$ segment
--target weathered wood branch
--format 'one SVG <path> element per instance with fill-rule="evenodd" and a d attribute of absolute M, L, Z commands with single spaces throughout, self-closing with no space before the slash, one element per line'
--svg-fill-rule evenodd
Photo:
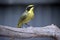
<path fill-rule="evenodd" d="M 21 28 L 17 28 L 6 26 L 0 25 L 0 37 L 8 37 L 21 38 L 26 38 L 39 37 L 50 37 L 56 39 L 54 40 L 59 40 L 60 38 L 60 30 L 57 26 L 52 24 L 53 25 L 49 25 L 44 27 L 33 27 Z"/>

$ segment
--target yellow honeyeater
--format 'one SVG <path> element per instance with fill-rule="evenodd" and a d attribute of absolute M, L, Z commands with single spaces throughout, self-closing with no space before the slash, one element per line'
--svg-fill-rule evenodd
<path fill-rule="evenodd" d="M 32 18 L 33 20 L 34 14 L 34 5 L 28 5 L 26 8 L 25 12 L 24 12 L 18 21 L 17 27 L 20 28 L 22 28 L 20 27 L 24 24 L 27 24 Z"/>

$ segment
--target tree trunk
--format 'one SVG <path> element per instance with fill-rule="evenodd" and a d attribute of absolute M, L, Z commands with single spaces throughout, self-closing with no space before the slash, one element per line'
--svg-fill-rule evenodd
<path fill-rule="evenodd" d="M 32 27 L 22 28 L 17 28 L 6 26 L 0 25 L 0 37 L 8 37 L 11 38 L 9 37 L 13 38 L 11 37 L 16 38 L 28 38 L 26 39 L 34 37 L 36 38 L 39 37 L 50 37 L 55 39 L 56 40 L 60 40 L 60 30 L 56 25 L 52 24 L 53 25 L 49 25 L 44 27 L 34 27 L 30 26 Z"/>

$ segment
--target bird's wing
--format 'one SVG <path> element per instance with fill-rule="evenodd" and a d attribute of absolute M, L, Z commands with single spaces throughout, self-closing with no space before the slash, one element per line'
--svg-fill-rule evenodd
<path fill-rule="evenodd" d="M 25 13 L 24 12 L 18 21 L 18 24 L 17 24 L 19 28 L 21 23 L 22 25 L 22 23 L 26 18 L 27 17 Z"/>
<path fill-rule="evenodd" d="M 25 18 L 26 20 L 27 14 L 25 11 L 20 18 L 20 19 L 18 20 L 23 21 Z"/>

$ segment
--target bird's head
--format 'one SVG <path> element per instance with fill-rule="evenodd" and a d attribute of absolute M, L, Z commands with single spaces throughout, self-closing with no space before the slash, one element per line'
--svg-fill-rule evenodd
<path fill-rule="evenodd" d="M 28 5 L 26 9 L 28 11 L 33 10 L 34 9 L 34 5 Z"/>

